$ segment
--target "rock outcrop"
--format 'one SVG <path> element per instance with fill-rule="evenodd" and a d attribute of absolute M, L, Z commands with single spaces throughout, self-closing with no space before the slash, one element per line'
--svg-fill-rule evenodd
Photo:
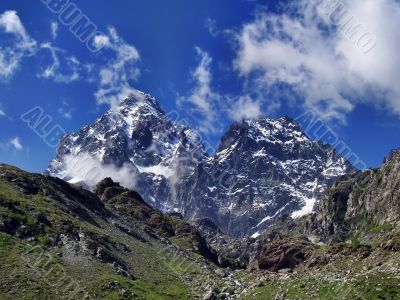
<path fill-rule="evenodd" d="M 356 231 L 374 227 L 387 225 L 398 226 L 400 221 L 400 193 L 398 192 L 400 188 L 400 151 L 393 151 L 380 168 L 357 173 L 350 176 L 345 176 L 340 180 L 330 189 L 326 193 L 319 202 L 315 213 L 305 223 L 306 231 L 317 235 L 321 237 L 325 240 L 332 240 L 339 241 L 344 239 Z"/>

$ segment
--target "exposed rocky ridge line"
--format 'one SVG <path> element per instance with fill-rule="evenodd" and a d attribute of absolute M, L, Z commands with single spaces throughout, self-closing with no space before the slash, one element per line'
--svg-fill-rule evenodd
<path fill-rule="evenodd" d="M 400 197 L 398 192 L 400 188 L 400 150 L 395 150 L 388 155 L 381 167 L 344 176 L 323 194 L 314 212 L 300 218 L 292 219 L 289 214 L 285 214 L 278 218 L 275 223 L 265 230 L 256 238 L 249 238 L 238 240 L 231 239 L 225 235 L 208 220 L 198 220 L 195 225 L 200 228 L 215 249 L 219 249 L 232 259 L 240 260 L 244 265 L 251 266 L 257 265 L 262 268 L 277 270 L 284 265 L 293 269 L 293 264 L 322 258 L 311 255 L 322 245 L 331 245 L 333 251 L 338 247 L 338 252 L 347 251 L 342 243 L 350 243 L 351 247 L 356 249 L 363 244 L 363 252 L 369 252 L 374 247 L 396 251 L 400 250 Z M 298 256 L 299 260 L 295 260 L 292 256 Z"/>
<path fill-rule="evenodd" d="M 49 165 L 48 173 L 73 183 L 93 188 L 96 183 L 104 177 L 109 176 L 140 193 L 147 203 L 164 211 L 181 213 L 186 220 L 209 219 L 225 232 L 237 236 L 257 235 L 283 214 L 303 215 L 311 211 L 318 196 L 339 177 L 352 171 L 353 167 L 331 147 L 311 140 L 295 121 L 287 117 L 276 119 L 261 118 L 254 120 L 244 120 L 234 123 L 223 137 L 217 152 L 209 158 L 196 132 L 187 127 L 175 125 L 161 109 L 153 96 L 139 92 L 124 100 L 117 108 L 107 112 L 92 125 L 84 127 L 78 132 L 67 135 L 62 139 L 56 158 Z"/>
<path fill-rule="evenodd" d="M 396 227 L 400 226 L 400 195 L 398 191 L 400 190 L 400 150 L 392 151 L 380 168 L 358 173 L 344 177 L 340 180 L 330 189 L 326 193 L 317 206 L 315 214 L 311 215 L 306 223 L 306 231 L 316 234 L 326 240 L 342 240 L 358 230 L 362 230 L 369 226 L 383 226 L 388 223 Z"/>
<path fill-rule="evenodd" d="M 194 218 L 209 218 L 223 230 L 237 236 L 256 235 L 283 215 L 288 214 L 298 217 L 312 211 L 314 204 L 323 191 L 328 187 L 338 178 L 345 174 L 353 171 L 353 167 L 331 147 L 311 140 L 302 130 L 298 124 L 288 117 L 277 119 L 260 118 L 255 120 L 243 120 L 232 125 L 222 139 L 220 146 L 215 155 L 201 162 L 196 173 L 178 186 L 177 198 L 183 199 L 187 206 L 182 214 Z M 187 186 L 192 187 L 189 192 L 185 191 Z"/>

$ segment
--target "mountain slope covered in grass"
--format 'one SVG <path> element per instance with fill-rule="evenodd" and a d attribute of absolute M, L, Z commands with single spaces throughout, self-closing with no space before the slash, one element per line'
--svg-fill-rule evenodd
<path fill-rule="evenodd" d="M 110 180 L 104 180 L 98 186 L 95 194 L 73 186 L 59 179 L 25 172 L 7 165 L 0 165 L 0 299 L 81 299 L 86 297 L 93 299 L 187 299 L 206 292 L 211 281 L 218 284 L 219 278 L 213 270 L 218 270 L 218 259 L 215 253 L 207 244 L 198 231 L 178 218 L 166 215 L 148 206 L 137 193 L 125 189 Z"/>

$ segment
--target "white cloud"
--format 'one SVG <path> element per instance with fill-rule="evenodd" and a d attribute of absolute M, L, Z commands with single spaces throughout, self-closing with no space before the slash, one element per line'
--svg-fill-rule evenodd
<path fill-rule="evenodd" d="M 214 132 L 217 130 L 215 124 L 217 117 L 217 107 L 221 99 L 221 96 L 211 88 L 212 75 L 211 68 L 212 59 L 209 54 L 197 46 L 195 49 L 199 58 L 199 63 L 191 75 L 195 85 L 189 96 L 179 98 L 179 104 L 190 103 L 194 111 L 200 113 L 203 121 L 199 127 L 199 131 L 206 133 Z"/>
<path fill-rule="evenodd" d="M 12 146 L 17 150 L 22 150 L 23 148 L 22 144 L 21 143 L 19 137 L 16 137 L 14 138 L 9 142 L 11 146 Z"/>
<path fill-rule="evenodd" d="M 26 41 L 31 41 L 30 37 L 23 26 L 21 21 L 17 15 L 16 11 L 7 11 L 0 15 L 0 26 L 8 33 L 14 34 L 20 37 L 21 40 Z"/>
<path fill-rule="evenodd" d="M 135 189 L 136 183 L 137 169 L 132 165 L 125 164 L 120 168 L 110 164 L 109 165 L 105 165 L 98 159 L 88 153 L 84 153 L 77 155 L 68 155 L 64 157 L 63 164 L 64 171 L 61 175 L 66 179 L 71 183 L 76 183 L 83 182 L 92 189 L 95 187 L 98 182 L 107 177 L 112 178 L 115 182 L 119 182 L 123 186 L 129 189 Z"/>
<path fill-rule="evenodd" d="M 23 58 L 34 54 L 36 49 L 36 41 L 29 36 L 17 14 L 15 11 L 6 11 L 0 15 L 0 37 L 2 41 L 2 45 L 0 47 L 0 79 L 7 79 L 11 77 L 18 68 Z"/>
<path fill-rule="evenodd" d="M 299 0 L 293 9 L 283 14 L 259 13 L 254 21 L 245 25 L 236 37 L 238 44 L 237 57 L 234 64 L 240 75 L 252 82 L 255 88 L 268 90 L 278 83 L 289 84 L 304 99 L 298 99 L 298 104 L 307 109 L 317 110 L 323 117 L 329 120 L 333 119 L 345 122 L 347 114 L 353 110 L 355 106 L 362 102 L 367 102 L 386 107 L 400 115 L 400 75 L 398 50 L 400 46 L 400 37 L 397 33 L 400 23 L 400 3 L 394 0 L 365 0 L 343 1 L 351 15 L 364 27 L 377 38 L 376 46 L 366 53 L 361 51 L 359 43 L 354 43 L 340 26 L 345 26 L 345 20 L 338 20 L 334 13 L 330 18 L 317 8 L 318 0 L 309 1 Z"/>
<path fill-rule="evenodd" d="M 234 95 L 227 93 L 223 93 L 214 89 L 212 85 L 213 76 L 212 75 L 211 66 L 213 61 L 211 56 L 205 51 L 198 47 L 195 48 L 199 61 L 195 69 L 190 73 L 195 86 L 190 91 L 187 96 L 178 96 L 178 105 L 182 106 L 189 103 L 189 110 L 199 132 L 208 135 L 212 135 L 219 134 L 223 129 L 221 120 L 225 120 L 230 119 L 234 120 L 247 119 L 253 119 L 259 117 L 265 113 L 271 113 L 281 106 L 276 101 L 272 101 L 267 105 L 261 102 L 265 95 L 256 91 L 247 91 L 238 95 Z"/>
<path fill-rule="evenodd" d="M 50 59 L 50 62 L 39 62 L 38 65 L 44 66 L 36 76 L 40 78 L 50 79 L 56 82 L 69 83 L 83 79 L 90 83 L 98 82 L 98 88 L 95 94 L 96 100 L 98 104 L 109 104 L 113 107 L 131 94 L 137 94 L 137 90 L 131 87 L 133 83 L 140 75 L 140 70 L 137 65 L 140 58 L 139 53 L 135 47 L 127 43 L 121 38 L 113 27 L 109 27 L 106 35 L 97 35 L 94 39 L 94 46 L 103 50 L 97 55 L 98 60 L 94 62 L 83 64 L 75 57 L 71 55 L 65 50 L 55 46 L 50 42 L 44 42 L 39 45 L 40 53 L 49 54 L 41 56 L 46 60 Z M 17 69 L 22 59 L 28 55 L 33 55 L 37 53 L 37 42 L 29 36 L 17 15 L 16 11 L 7 11 L 0 16 L 0 35 L 2 30 L 9 36 L 13 38 L 11 45 L 7 46 L 3 39 L 1 39 L 0 50 L 0 78 L 8 79 Z M 58 23 L 53 22 L 50 27 L 53 40 L 56 39 L 58 32 Z M 72 117 L 71 112 L 63 107 L 61 107 L 58 112 L 68 119 Z"/>
<path fill-rule="evenodd" d="M 122 100 L 127 97 L 132 93 L 136 93 L 135 89 L 131 88 L 133 81 L 137 80 L 140 74 L 140 69 L 136 66 L 140 58 L 139 53 L 135 47 L 127 43 L 121 38 L 113 27 L 108 27 L 108 36 L 97 36 L 94 43 L 98 46 L 103 46 L 101 53 L 103 55 L 107 54 L 107 60 L 104 66 L 99 69 L 99 89 L 95 94 L 98 104 L 110 104 L 113 108 Z"/>
<path fill-rule="evenodd" d="M 100 49 L 101 49 L 106 46 L 110 46 L 110 40 L 108 36 L 102 35 L 96 35 L 94 38 L 94 40 L 95 48 Z"/>
<path fill-rule="evenodd" d="M 62 117 L 68 120 L 71 120 L 72 118 L 72 110 L 71 110 L 69 105 L 67 101 L 65 100 L 63 100 L 62 103 L 63 104 L 59 107 L 58 112 Z"/>
<path fill-rule="evenodd" d="M 39 73 L 38 77 L 49 79 L 53 79 L 55 82 L 70 83 L 80 79 L 80 62 L 73 56 L 67 56 L 64 50 L 58 48 L 47 42 L 48 43 L 41 44 L 40 48 L 49 51 L 52 59 L 52 63 Z M 61 56 L 57 54 L 61 52 Z"/>
<path fill-rule="evenodd" d="M 51 25 L 51 33 L 53 40 L 57 38 L 58 32 L 58 23 L 56 22 L 52 22 Z"/>
<path fill-rule="evenodd" d="M 65 108 L 61 107 L 58 109 L 58 113 L 63 117 L 66 119 L 71 120 L 72 118 L 72 111 L 70 110 L 66 110 Z"/>
<path fill-rule="evenodd" d="M 206 114 L 212 114 L 213 101 L 217 99 L 218 95 L 212 91 L 210 85 L 212 77 L 210 67 L 212 60 L 208 53 L 197 47 L 196 46 L 196 51 L 200 58 L 199 64 L 192 74 L 193 78 L 197 82 L 197 86 L 196 86 L 188 100 L 194 104 L 197 108 Z"/>
<path fill-rule="evenodd" d="M 5 11 L 0 17 L 0 36 L 1 40 L 0 49 L 0 78 L 7 79 L 11 77 L 18 68 L 24 57 L 37 54 L 37 41 L 30 37 L 15 11 Z M 69 83 L 80 79 L 82 71 L 80 63 L 74 56 L 68 55 L 66 51 L 54 46 L 49 42 L 41 43 L 39 49 L 47 51 L 50 55 L 52 62 L 38 74 L 38 77 L 52 79 L 57 82 Z M 51 32 L 53 40 L 57 37 L 58 27 L 58 23 L 54 22 L 51 25 Z M 39 62 L 38 65 L 44 64 Z"/>
<path fill-rule="evenodd" d="M 258 117 L 262 115 L 261 104 L 260 102 L 256 100 L 252 100 L 251 96 L 241 96 L 234 102 L 232 106 L 229 107 L 228 111 L 231 118 L 235 120 L 246 119 L 253 119 Z"/>

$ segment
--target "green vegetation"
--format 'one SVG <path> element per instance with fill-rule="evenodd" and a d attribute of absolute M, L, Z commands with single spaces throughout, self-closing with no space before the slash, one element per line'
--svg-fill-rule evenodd
<path fill-rule="evenodd" d="M 280 279 L 275 279 L 264 282 L 262 287 L 257 288 L 252 294 L 244 297 L 244 299 L 275 299 L 276 295 L 281 295 L 286 300 L 302 299 L 307 300 L 311 299 L 320 300 L 362 300 L 399 299 L 400 295 L 400 287 L 398 279 L 392 277 L 388 277 L 388 274 L 376 274 L 371 277 L 362 277 L 348 282 L 328 280 L 316 277 L 305 276 L 300 278 Z"/>
<path fill-rule="evenodd" d="M 392 249 L 400 246 L 400 238 L 393 224 L 378 224 L 369 222 L 358 215 L 346 224 L 354 229 L 344 244 L 315 246 L 315 257 L 326 258 L 313 265 L 304 264 L 297 266 L 293 273 L 278 273 L 242 270 L 238 271 L 223 270 L 204 258 L 199 250 L 204 245 L 195 229 L 180 220 L 150 208 L 126 192 L 106 200 L 105 206 L 92 194 L 91 198 L 79 189 L 39 175 L 25 173 L 17 169 L 0 164 L 0 299 L 65 299 L 72 295 L 70 291 L 54 287 L 53 283 L 64 278 L 65 282 L 76 283 L 80 288 L 75 299 L 81 299 L 87 293 L 94 299 L 185 299 L 202 298 L 211 284 L 217 291 L 224 291 L 230 294 L 236 293 L 240 288 L 239 299 L 268 299 L 363 300 L 400 299 L 400 255 Z M 3 176 L 2 172 L 16 175 L 23 186 L 39 188 L 36 192 L 26 193 L 16 184 Z M 301 233 L 298 225 L 283 246 L 291 244 Z M 43 254 L 46 260 L 37 260 Z M 389 242 L 389 247 L 380 246 Z"/>
<path fill-rule="evenodd" d="M 27 188 L 39 186 L 39 191 L 32 193 L 25 193 L 18 187 L 0 174 L 0 279 L 0 299 L 67 299 L 72 291 L 64 291 L 49 284 L 45 276 L 47 272 L 54 277 L 51 271 L 58 270 L 66 279 L 80 286 L 79 296 L 83 296 L 87 293 L 96 299 L 192 299 L 194 290 L 190 282 L 206 283 L 209 278 L 208 274 L 198 266 L 205 263 L 205 259 L 193 250 L 196 244 L 191 227 L 169 216 L 165 216 L 149 208 L 141 212 L 139 205 L 137 215 L 124 219 L 136 231 L 131 237 L 106 220 L 93 214 L 91 207 L 86 208 L 76 201 L 82 201 L 86 197 L 80 190 L 68 185 L 61 186 L 53 180 L 33 174 L 29 174 L 12 167 L 0 165 L 0 172 L 5 172 L 15 177 Z M 152 234 L 145 233 L 154 230 L 147 225 L 159 226 L 164 223 L 167 227 L 161 227 L 161 234 L 171 226 L 182 234 L 171 238 L 169 247 Z M 24 259 L 24 255 L 30 248 L 45 253 L 46 260 L 33 268 Z M 13 225 L 9 234 L 1 230 L 1 226 L 7 222 Z M 60 241 L 60 234 L 67 236 L 70 243 L 67 248 Z M 95 258 L 96 249 L 103 249 L 103 258 Z M 143 223 L 142 212 L 150 214 L 149 220 Z M 118 274 L 120 268 L 131 275 Z M 126 201 L 120 197 L 114 201 Z M 92 250 L 83 250 L 82 246 Z"/>
<path fill-rule="evenodd" d="M 393 224 L 388 224 L 390 223 L 381 224 L 371 223 L 367 225 L 365 229 L 365 232 L 370 233 L 387 233 L 393 230 L 394 228 Z"/>
<path fill-rule="evenodd" d="M 358 235 L 354 235 L 350 237 L 349 242 L 350 240 L 350 245 L 352 249 L 352 250 L 356 250 L 361 246 L 361 242 Z"/>

